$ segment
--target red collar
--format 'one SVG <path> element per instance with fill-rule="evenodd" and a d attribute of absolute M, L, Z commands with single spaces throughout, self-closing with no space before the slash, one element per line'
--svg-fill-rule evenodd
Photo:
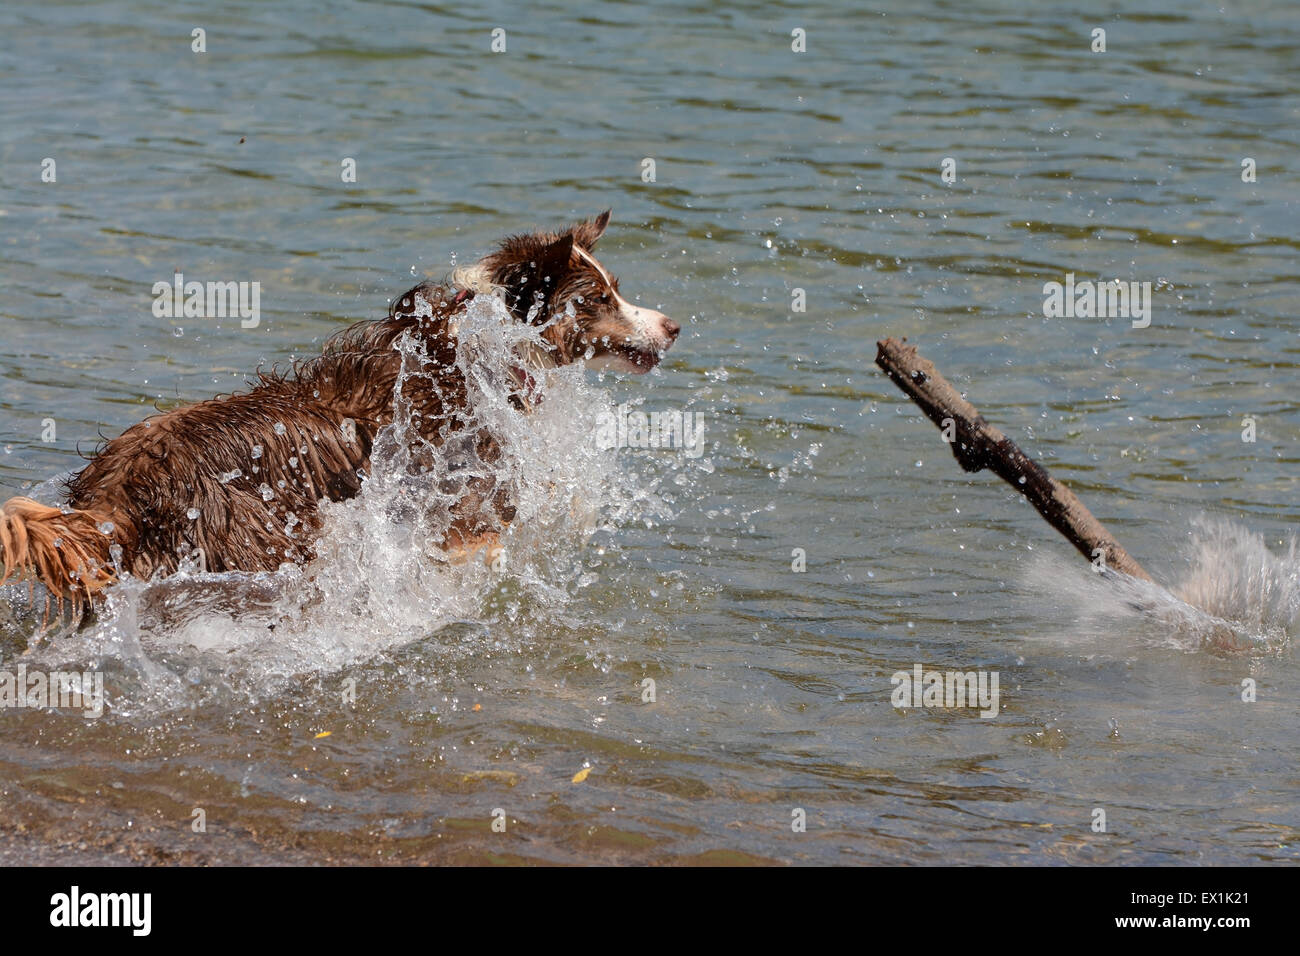
<path fill-rule="evenodd" d="M 526 406 L 533 407 L 540 403 L 541 397 L 540 388 L 536 380 L 524 365 L 515 365 L 510 367 L 510 371 L 520 392 L 522 400 Z"/>

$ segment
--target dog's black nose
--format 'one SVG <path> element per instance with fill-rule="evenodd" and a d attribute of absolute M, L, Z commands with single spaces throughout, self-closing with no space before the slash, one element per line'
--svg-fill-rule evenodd
<path fill-rule="evenodd" d="M 666 318 L 663 323 L 663 328 L 665 333 L 670 339 L 675 340 L 680 331 L 680 326 L 672 320 Z"/>

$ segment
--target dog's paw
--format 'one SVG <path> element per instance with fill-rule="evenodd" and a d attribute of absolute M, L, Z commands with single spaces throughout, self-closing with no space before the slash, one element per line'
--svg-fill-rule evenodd
<path fill-rule="evenodd" d="M 446 549 L 445 554 L 449 563 L 456 565 L 466 564 L 475 559 L 481 552 L 485 564 L 495 569 L 504 565 L 504 548 L 500 541 L 500 534 L 493 532 L 462 540 L 460 544 Z"/>

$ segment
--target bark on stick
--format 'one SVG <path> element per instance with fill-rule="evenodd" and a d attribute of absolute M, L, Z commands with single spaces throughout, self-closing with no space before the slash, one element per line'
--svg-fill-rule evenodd
<path fill-rule="evenodd" d="M 1027 498 L 1045 519 L 1092 562 L 1098 553 L 1104 555 L 1105 567 L 1139 579 L 1153 580 L 1068 488 L 1053 478 L 1040 464 L 1027 456 L 1017 445 L 981 416 L 916 348 L 891 338 L 879 342 L 876 362 L 937 426 L 953 436 L 949 445 L 962 469 L 973 473 L 988 467 Z"/>

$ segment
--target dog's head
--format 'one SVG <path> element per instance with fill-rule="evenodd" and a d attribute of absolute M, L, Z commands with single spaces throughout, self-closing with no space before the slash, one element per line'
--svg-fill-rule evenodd
<path fill-rule="evenodd" d="M 678 324 L 660 312 L 631 304 L 619 294 L 619 282 L 595 259 L 592 250 L 609 223 L 609 210 L 592 219 L 582 221 L 560 232 L 535 232 L 506 238 L 497 249 L 469 270 L 461 270 L 455 281 L 470 287 L 487 285 L 502 291 L 508 308 L 516 318 L 542 327 L 542 335 L 553 348 L 552 357 L 558 365 L 584 359 L 589 366 L 642 374 L 656 366 L 681 331 Z"/>

